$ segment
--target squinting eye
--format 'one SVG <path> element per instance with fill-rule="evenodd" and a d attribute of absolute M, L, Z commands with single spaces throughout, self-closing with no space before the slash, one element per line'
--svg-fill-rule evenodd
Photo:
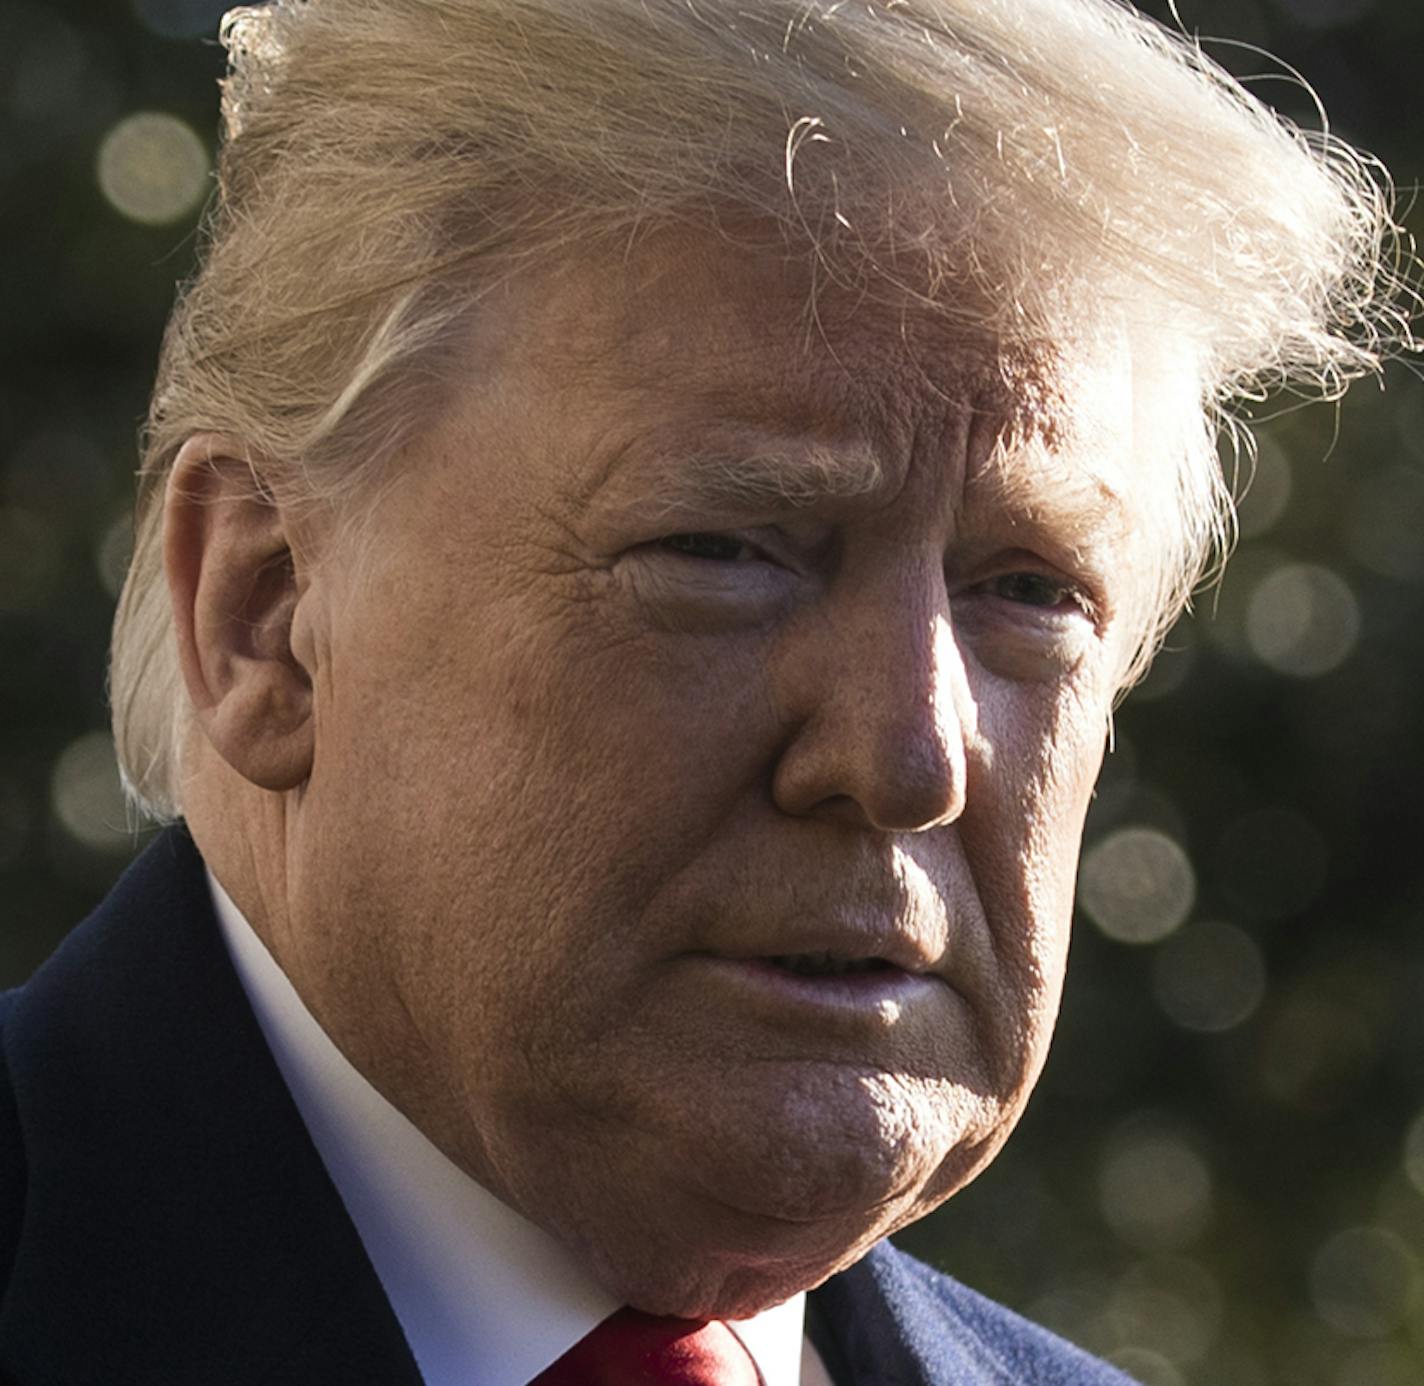
<path fill-rule="evenodd" d="M 667 536 L 658 541 L 660 547 L 691 558 L 716 562 L 735 562 L 752 554 L 751 546 L 736 537 L 712 532 L 694 532 Z"/>
<path fill-rule="evenodd" d="M 988 586 L 995 595 L 1015 603 L 1044 608 L 1057 607 L 1065 601 L 1077 602 L 1077 594 L 1070 584 L 1039 573 L 1024 571 L 1003 574 L 991 580 Z"/>

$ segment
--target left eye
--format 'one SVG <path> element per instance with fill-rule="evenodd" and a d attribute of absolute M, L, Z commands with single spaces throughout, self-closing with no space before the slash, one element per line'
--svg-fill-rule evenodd
<path fill-rule="evenodd" d="M 1077 591 L 1071 584 L 1044 574 L 1028 571 L 1006 573 L 991 579 L 987 586 L 994 595 L 1014 603 L 1047 609 L 1057 607 L 1066 602 L 1079 603 Z"/>
<path fill-rule="evenodd" d="M 715 532 L 693 532 L 667 536 L 657 542 L 661 548 L 691 558 L 712 562 L 731 563 L 745 560 L 754 556 L 755 552 L 752 546 L 734 536 Z"/>

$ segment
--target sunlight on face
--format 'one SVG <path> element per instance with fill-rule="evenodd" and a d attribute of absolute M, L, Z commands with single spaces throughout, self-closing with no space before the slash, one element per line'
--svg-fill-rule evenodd
<path fill-rule="evenodd" d="M 327 668 L 317 687 L 317 758 L 297 836 L 309 939 L 330 940 L 333 968 L 370 954 L 370 989 L 393 987 L 398 1004 L 351 1017 L 342 1047 L 475 1177 L 576 1248 L 620 1296 L 655 1312 L 744 1314 L 822 1279 L 971 1179 L 1013 1127 L 1043 1060 L 1058 1001 L 1080 833 L 1145 572 L 1130 398 L 1085 391 L 1051 449 L 1004 450 L 997 373 L 936 326 L 825 298 L 820 338 L 804 331 L 805 282 L 794 269 L 710 244 L 659 245 L 511 285 L 482 328 L 493 363 L 411 456 L 380 510 L 380 557 L 365 570 L 335 562 L 315 577 L 332 617 Z"/>

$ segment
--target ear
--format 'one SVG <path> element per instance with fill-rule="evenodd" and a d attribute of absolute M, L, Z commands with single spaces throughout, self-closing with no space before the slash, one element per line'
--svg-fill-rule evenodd
<path fill-rule="evenodd" d="M 292 623 L 303 584 L 291 524 L 240 446 L 218 435 L 202 434 L 189 439 L 177 457 L 167 485 L 164 519 L 164 557 L 182 673 L 199 729 L 223 760 L 254 785 L 279 793 L 300 786 L 310 775 L 314 750 L 312 675 L 293 651 Z"/>

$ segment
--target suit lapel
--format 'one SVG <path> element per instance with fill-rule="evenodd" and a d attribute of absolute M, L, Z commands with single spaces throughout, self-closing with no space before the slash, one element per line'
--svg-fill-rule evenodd
<path fill-rule="evenodd" d="M 834 1277 L 808 1296 L 808 1331 L 838 1386 L 1013 1386 L 1001 1362 L 960 1317 L 952 1298 L 968 1293 L 900 1253 L 888 1242 L 881 1242 L 858 1264 Z"/>
<path fill-rule="evenodd" d="M 154 842 L 97 911 L 14 1000 L 4 1031 L 27 1167 L 24 1228 L 0 1319 L 1 1365 L 21 1380 L 85 1383 L 231 1382 L 249 1386 L 418 1386 L 420 1376 L 368 1258 L 280 1077 L 226 954 L 212 911 L 201 860 L 186 831 L 172 828 Z"/>

